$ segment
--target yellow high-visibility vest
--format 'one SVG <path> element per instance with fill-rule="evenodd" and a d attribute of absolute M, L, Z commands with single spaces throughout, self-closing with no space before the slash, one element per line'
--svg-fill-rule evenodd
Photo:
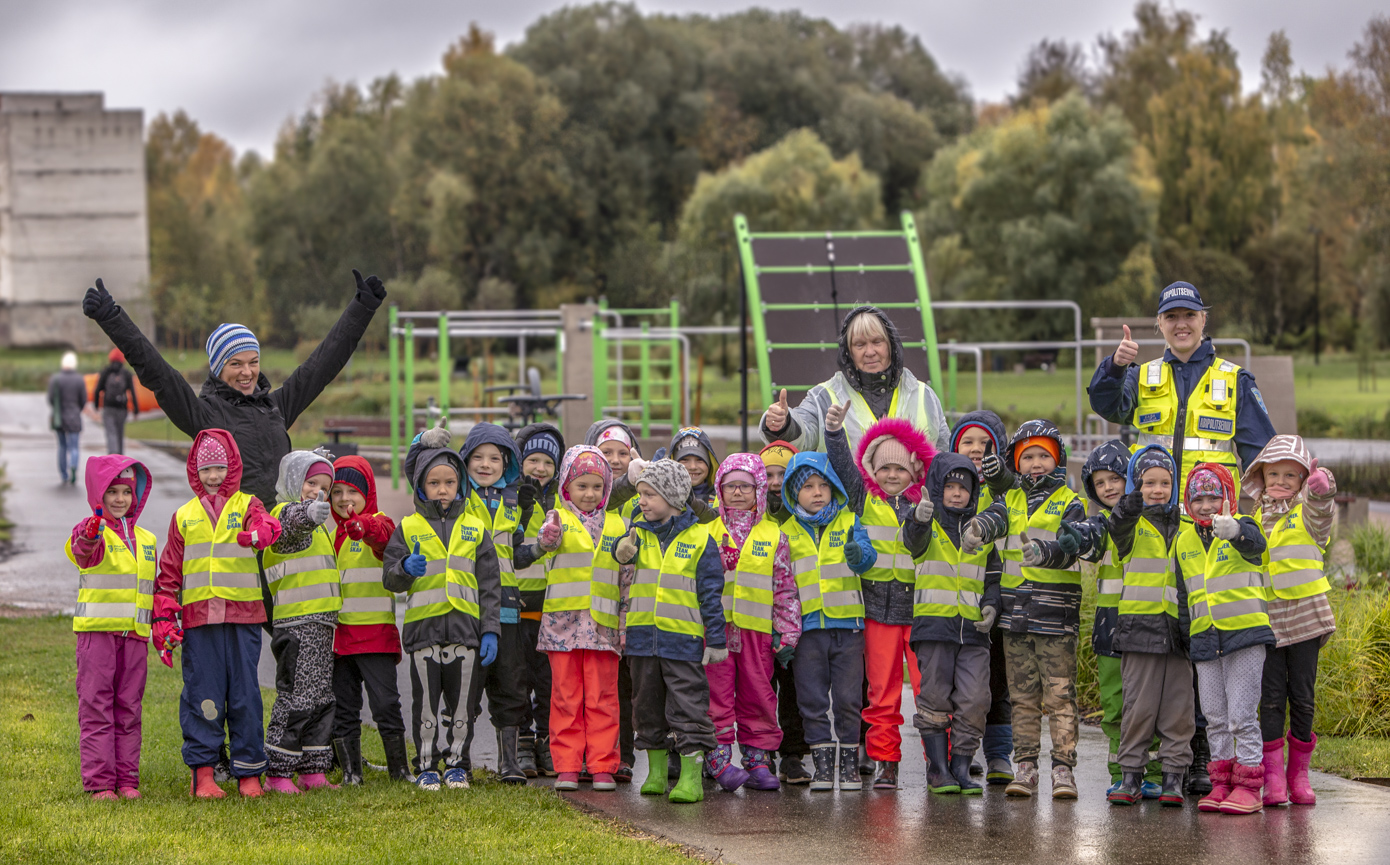
<path fill-rule="evenodd" d="M 657 536 L 646 528 L 637 527 L 638 554 L 634 562 L 636 566 L 635 580 L 629 591 L 629 608 L 626 619 L 627 627 L 655 625 L 659 630 L 704 638 L 704 627 L 696 587 L 698 562 L 709 542 L 709 527 L 695 522 L 672 539 L 663 554 Z"/>
<path fill-rule="evenodd" d="M 1017 589 L 1026 580 L 1034 582 L 1080 585 L 1080 565 L 1075 562 L 1068 568 L 1062 570 L 1024 567 L 1022 560 L 1022 542 L 1019 536 L 1026 531 L 1029 540 L 1054 541 L 1064 514 L 1079 497 L 1065 486 L 1059 486 L 1033 514 L 1028 514 L 1026 493 L 1017 487 L 1006 492 L 1005 501 L 1008 511 L 1008 532 L 1006 537 L 996 542 L 1004 568 L 1001 584 L 1006 589 Z"/>
<path fill-rule="evenodd" d="M 1200 462 L 1224 464 L 1230 471 L 1239 490 L 1239 464 L 1234 439 L 1236 430 L 1238 365 L 1216 356 L 1187 399 L 1183 441 L 1180 491 L 1185 490 L 1188 473 Z M 1179 399 L 1170 364 L 1159 359 L 1140 365 L 1133 424 L 1141 432 L 1132 448 L 1133 453 L 1150 444 L 1158 444 L 1173 452 L 1177 433 L 1174 429 L 1179 408 Z"/>
<path fill-rule="evenodd" d="M 408 549 L 413 551 L 415 542 L 420 544 L 420 554 L 426 558 L 425 575 L 415 579 L 407 593 L 406 623 L 443 615 L 456 610 L 481 620 L 478 587 L 475 570 L 477 547 L 483 539 L 486 528 L 478 518 L 466 512 L 455 521 L 447 550 L 428 520 L 418 514 L 410 514 L 401 523 L 402 535 Z"/>
<path fill-rule="evenodd" d="M 752 527 L 740 549 L 739 561 L 736 570 L 726 570 L 722 599 L 725 618 L 740 628 L 773 634 L 774 579 L 774 561 L 782 535 L 781 525 L 765 514 L 762 520 Z M 721 517 L 709 526 L 711 535 L 722 544 L 725 537 L 730 537 L 730 532 Z"/>
<path fill-rule="evenodd" d="M 875 495 L 866 495 L 861 522 L 877 554 L 875 565 L 859 576 L 861 580 L 880 582 L 895 580 L 911 585 L 915 583 L 915 569 L 914 562 L 902 538 L 902 524 L 891 505 Z"/>
<path fill-rule="evenodd" d="M 325 527 L 321 525 L 312 530 L 310 546 L 300 552 L 288 554 L 276 553 L 272 547 L 263 551 L 262 559 L 267 581 L 274 602 L 273 615 L 276 622 L 303 615 L 339 611 L 342 606 L 339 572 L 332 538 Z M 272 510 L 272 515 L 278 519 L 288 503 L 279 503 Z"/>
<path fill-rule="evenodd" d="M 217 598 L 237 602 L 259 602 L 263 600 L 257 554 L 253 548 L 240 546 L 236 540 L 237 533 L 245 530 L 244 522 L 252 497 L 247 493 L 239 491 L 228 498 L 215 525 L 211 521 L 200 499 L 195 497 L 176 512 L 176 528 L 183 540 L 183 583 L 180 600 L 182 605 Z"/>
<path fill-rule="evenodd" d="M 889 408 L 884 417 L 894 417 L 907 420 L 923 433 L 928 441 L 936 441 L 942 432 L 934 427 L 925 396 L 925 386 L 920 383 L 911 372 L 904 368 L 900 373 L 899 382 L 894 389 Z M 843 421 L 844 430 L 849 442 L 859 442 L 864 434 L 877 420 L 863 395 L 851 387 L 843 373 L 836 373 L 824 386 L 829 394 L 833 405 L 849 403 L 850 409 Z M 818 449 L 823 452 L 826 448 L 823 435 Z"/>
<path fill-rule="evenodd" d="M 851 538 L 856 516 L 847 508 L 843 508 L 822 532 L 818 543 L 797 520 L 793 519 L 783 526 L 788 538 L 792 568 L 795 576 L 803 615 L 819 611 L 832 618 L 861 618 L 865 615 L 860 578 L 850 567 L 845 557 L 844 546 Z"/>
<path fill-rule="evenodd" d="M 133 529 L 136 550 L 131 550 L 120 536 L 103 522 L 101 538 L 105 548 L 102 560 L 92 568 L 79 568 L 79 592 L 73 620 L 73 631 L 78 632 L 134 632 L 143 637 L 150 636 L 154 589 L 157 576 L 156 537 L 150 532 L 138 526 Z M 70 537 L 65 547 L 68 558 L 76 565 Z"/>
<path fill-rule="evenodd" d="M 512 535 L 520 522 L 520 510 L 516 505 L 500 502 L 495 510 L 489 507 L 476 490 L 472 490 L 466 502 L 465 514 L 474 516 L 487 529 L 496 549 L 501 586 L 520 587 L 513 563 Z"/>
<path fill-rule="evenodd" d="M 958 616 L 970 621 L 981 621 L 980 603 L 984 588 L 984 578 L 988 557 L 988 546 L 971 555 L 964 555 L 935 520 L 933 520 L 931 540 L 926 550 L 916 561 L 913 617 L 937 617 L 952 618 Z"/>
<path fill-rule="evenodd" d="M 572 512 L 563 507 L 557 508 L 562 530 L 561 546 L 556 550 L 545 554 L 540 562 L 543 566 L 546 584 L 543 611 L 547 613 L 565 611 L 588 610 L 597 624 L 616 629 L 619 625 L 619 566 L 613 555 L 616 544 L 625 534 L 623 520 L 616 513 L 606 512 L 600 542 L 597 548 L 588 530 Z"/>
<path fill-rule="evenodd" d="M 1214 627 L 1219 630 L 1238 630 L 1269 625 L 1267 607 L 1270 594 L 1266 576 L 1261 568 L 1248 562 L 1229 542 L 1220 538 L 1213 538 L 1210 548 L 1204 548 L 1194 525 L 1187 525 L 1179 535 L 1175 547 L 1175 553 L 1183 574 L 1191 623 L 1190 634 L 1195 636 Z"/>
<path fill-rule="evenodd" d="M 1264 562 L 1275 597 L 1286 600 L 1300 599 L 1326 593 L 1330 587 L 1324 572 L 1324 550 L 1307 530 L 1303 518 L 1303 503 L 1299 503 L 1280 519 L 1268 536 L 1268 545 L 1264 554 Z M 1254 517 L 1262 526 L 1261 512 L 1257 510 Z"/>
<path fill-rule="evenodd" d="M 340 575 L 341 596 L 342 606 L 337 617 L 340 625 L 361 625 L 396 624 L 396 594 L 386 589 L 383 582 L 384 565 L 365 541 L 347 538 L 337 551 L 336 562 Z"/>
<path fill-rule="evenodd" d="M 1119 552 L 1112 538 L 1107 531 L 1105 551 L 1098 563 L 1096 607 L 1102 609 L 1119 607 L 1123 586 L 1124 569 L 1120 562 Z M 1107 510 L 1101 512 L 1108 518 L 1111 513 Z"/>
<path fill-rule="evenodd" d="M 1141 516 L 1136 524 L 1134 540 L 1130 553 L 1122 562 L 1122 591 L 1118 609 L 1120 615 L 1154 615 L 1166 613 L 1176 619 L 1178 615 L 1176 578 L 1173 566 L 1173 546 L 1165 541 L 1161 532 L 1145 517 Z"/>

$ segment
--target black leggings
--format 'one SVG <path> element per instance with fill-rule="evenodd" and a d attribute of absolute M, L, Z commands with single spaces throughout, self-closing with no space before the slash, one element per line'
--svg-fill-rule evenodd
<path fill-rule="evenodd" d="M 1285 713 L 1286 704 L 1288 710 L 1289 732 L 1295 739 L 1304 742 L 1311 742 L 1315 703 L 1315 689 L 1318 661 L 1322 637 L 1318 636 L 1280 648 L 1268 648 L 1264 665 L 1260 709 L 1261 730 L 1264 741 L 1272 741 L 1284 735 Z"/>

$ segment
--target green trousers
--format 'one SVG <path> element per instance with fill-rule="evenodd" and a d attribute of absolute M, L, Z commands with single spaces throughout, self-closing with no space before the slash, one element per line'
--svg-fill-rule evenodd
<path fill-rule="evenodd" d="M 1123 698 L 1120 658 L 1097 655 L 1098 679 L 1102 709 L 1101 727 L 1108 740 L 1108 756 L 1107 763 L 1112 783 L 1121 781 L 1121 770 L 1117 760 L 1121 729 Z M 1151 759 L 1145 770 L 1145 780 L 1161 784 L 1162 764 L 1156 759 Z M 1151 749 L 1151 754 L 1157 751 L 1159 742 L 1156 736 Z"/>

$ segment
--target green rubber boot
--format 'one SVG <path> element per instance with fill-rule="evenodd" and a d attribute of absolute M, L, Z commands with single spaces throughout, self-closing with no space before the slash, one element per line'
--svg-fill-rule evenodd
<path fill-rule="evenodd" d="M 667 750 L 647 750 L 649 766 L 647 779 L 640 788 L 640 793 L 644 795 L 664 795 L 667 790 Z"/>
<path fill-rule="evenodd" d="M 702 765 L 703 753 L 698 752 L 690 756 L 681 755 L 681 772 L 679 780 L 670 793 L 669 800 L 674 803 L 691 803 L 703 801 Z"/>

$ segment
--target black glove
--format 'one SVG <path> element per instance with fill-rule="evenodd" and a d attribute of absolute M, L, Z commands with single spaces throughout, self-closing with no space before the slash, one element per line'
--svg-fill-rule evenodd
<path fill-rule="evenodd" d="M 1136 519 L 1141 515 L 1144 505 L 1142 492 L 1137 490 L 1125 495 L 1118 501 L 1112 511 L 1112 515 L 1118 520 L 1124 521 Z"/>
<path fill-rule="evenodd" d="M 981 467 L 982 475 L 986 481 L 995 481 L 999 480 L 1005 476 L 1006 466 L 997 454 L 991 453 L 983 457 Z"/>
<path fill-rule="evenodd" d="M 109 292 L 104 287 L 103 282 L 99 277 L 95 282 L 95 287 L 90 287 L 85 294 L 82 307 L 85 315 L 98 323 L 108 321 L 115 318 L 119 314 L 120 309 Z"/>
<path fill-rule="evenodd" d="M 1079 551 L 1081 544 L 1081 536 L 1070 523 L 1064 521 L 1059 525 L 1056 535 L 1056 541 L 1061 551 L 1067 556 L 1075 556 Z"/>
<path fill-rule="evenodd" d="M 387 293 L 383 284 L 375 274 L 364 279 L 358 270 L 353 268 L 352 272 L 355 278 L 357 288 L 356 299 L 370 310 L 376 311 L 385 299 Z"/>
<path fill-rule="evenodd" d="M 864 555 L 861 544 L 853 539 L 844 543 L 844 553 L 846 561 L 851 567 L 858 567 L 863 560 Z"/>
<path fill-rule="evenodd" d="M 541 491 L 541 485 L 534 478 L 524 477 L 518 487 L 517 494 L 517 503 L 520 511 L 528 511 L 534 508 Z"/>

